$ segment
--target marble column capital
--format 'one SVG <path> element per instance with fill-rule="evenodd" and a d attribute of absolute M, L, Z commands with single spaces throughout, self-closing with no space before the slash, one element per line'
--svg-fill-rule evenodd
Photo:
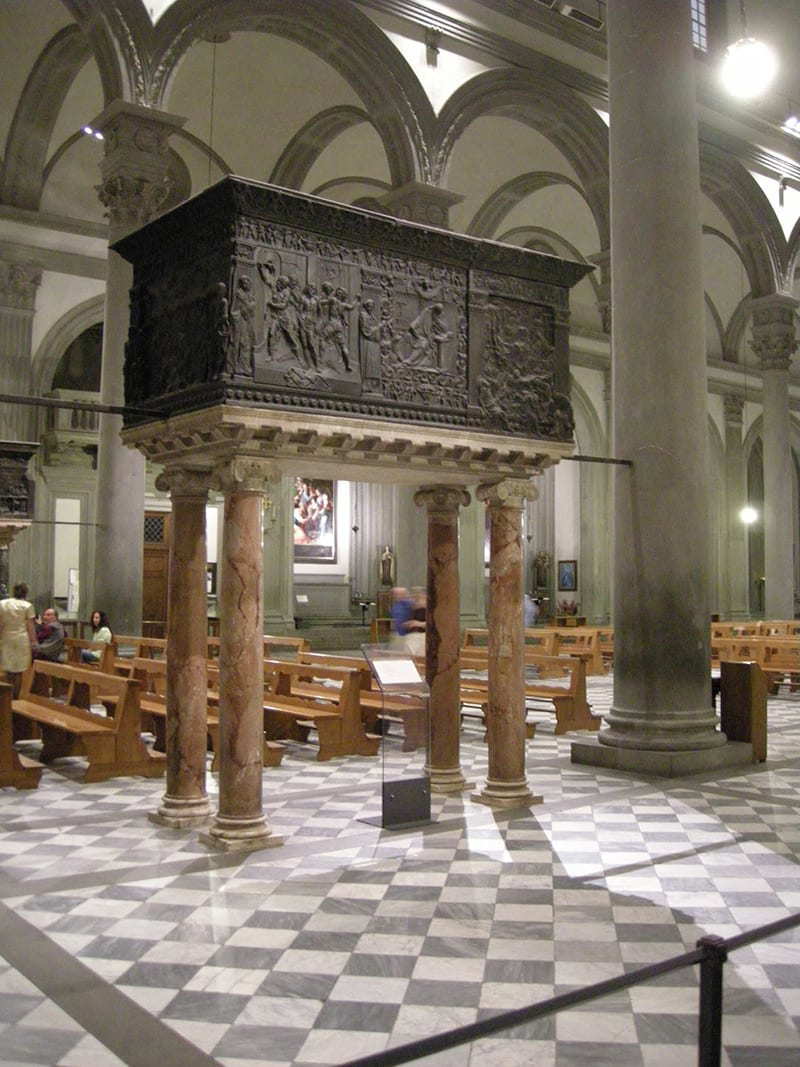
<path fill-rule="evenodd" d="M 258 457 L 244 456 L 236 456 L 218 463 L 213 472 L 213 487 L 226 494 L 233 492 L 266 494 L 268 481 L 274 480 L 277 474 L 274 464 Z"/>
<path fill-rule="evenodd" d="M 6 548 L 10 546 L 18 534 L 31 526 L 31 520 L 10 520 L 0 519 L 0 548 Z"/>
<path fill-rule="evenodd" d="M 169 145 L 169 135 L 184 125 L 186 119 L 140 105 L 116 100 L 92 121 L 91 128 L 103 135 L 105 155 L 101 165 L 101 183 L 96 187 L 99 198 L 107 209 L 112 233 L 119 234 L 142 225 L 154 217 L 166 200 L 171 190 Z"/>
<path fill-rule="evenodd" d="M 800 302 L 792 296 L 781 294 L 768 295 L 751 301 L 753 339 L 750 346 L 760 360 L 762 371 L 785 371 L 789 369 L 792 354 L 796 351 L 798 346 L 795 327 L 795 315 Z"/>
<path fill-rule="evenodd" d="M 207 498 L 209 491 L 212 487 L 212 473 L 207 470 L 202 470 L 182 468 L 167 468 L 156 477 L 155 485 L 158 490 L 164 492 L 169 492 L 172 499 L 188 497 L 193 498 Z"/>
<path fill-rule="evenodd" d="M 459 508 L 468 506 L 471 501 L 470 495 L 463 487 L 444 485 L 434 485 L 430 486 L 422 486 L 414 495 L 414 501 L 417 506 L 423 506 L 427 508 L 429 514 L 446 513 L 456 515 Z"/>
<path fill-rule="evenodd" d="M 743 419 L 744 401 L 741 396 L 734 394 L 725 394 L 723 397 L 723 405 L 724 421 L 726 426 L 737 427 L 743 426 Z"/>
<path fill-rule="evenodd" d="M 42 270 L 31 265 L 12 263 L 0 260 L 0 308 L 34 312 L 35 306 L 35 300 L 37 291 L 42 279 Z"/>
<path fill-rule="evenodd" d="M 483 502 L 489 507 L 517 508 L 521 510 L 527 502 L 536 500 L 539 494 L 537 489 L 529 480 L 515 479 L 504 479 L 499 482 L 479 485 L 476 491 L 477 499 Z"/>

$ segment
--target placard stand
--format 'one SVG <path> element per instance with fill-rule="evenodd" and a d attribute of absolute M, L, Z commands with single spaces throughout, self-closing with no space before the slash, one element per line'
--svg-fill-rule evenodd
<path fill-rule="evenodd" d="M 430 782 L 428 775 L 397 777 L 394 768 L 389 767 L 389 753 L 387 749 L 387 723 L 391 720 L 407 716 L 404 726 L 406 738 L 424 739 L 426 752 L 429 747 L 430 732 L 429 687 L 421 676 L 414 660 L 407 651 L 391 649 L 381 645 L 362 645 L 362 650 L 382 695 L 383 703 L 381 756 L 382 762 L 382 805 L 380 818 L 361 820 L 387 829 L 402 829 L 431 822 Z M 408 721 L 413 716 L 413 729 Z M 425 726 L 420 731 L 420 719 Z"/>

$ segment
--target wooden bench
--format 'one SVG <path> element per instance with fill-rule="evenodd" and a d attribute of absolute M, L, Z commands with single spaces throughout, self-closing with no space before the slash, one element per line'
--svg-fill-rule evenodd
<path fill-rule="evenodd" d="M 533 650 L 540 655 L 557 655 L 556 647 L 557 639 L 557 631 L 552 629 L 532 628 L 528 627 L 524 629 L 525 650 Z M 489 629 L 475 628 L 469 628 L 464 630 L 462 641 L 462 650 L 473 648 L 480 648 L 487 649 Z"/>
<path fill-rule="evenodd" d="M 775 695 L 782 684 L 788 684 L 792 692 L 796 692 L 800 685 L 800 639 L 793 637 L 766 637 L 762 639 L 760 656 L 756 661 L 767 676 L 769 692 Z"/>
<path fill-rule="evenodd" d="M 360 700 L 361 670 L 281 660 L 266 660 L 264 665 L 267 682 L 264 697 L 264 717 L 265 733 L 268 740 L 296 740 L 306 742 L 311 728 L 316 730 L 319 742 L 318 760 L 324 761 L 338 756 L 353 755 L 373 756 L 377 754 L 380 738 L 367 733 L 362 722 Z M 308 692 L 308 685 L 315 685 L 315 692 Z"/>
<path fill-rule="evenodd" d="M 305 638 L 288 635 L 263 635 L 263 655 L 265 659 L 277 658 L 277 654 L 287 654 L 288 658 L 296 659 L 299 654 L 309 651 L 310 647 L 309 641 Z M 219 658 L 220 637 L 208 637 L 208 656 L 210 660 Z"/>
<path fill-rule="evenodd" d="M 428 736 L 428 710 L 425 702 L 415 696 L 387 695 L 381 692 L 368 665 L 363 658 L 313 653 L 304 653 L 299 658 L 300 662 L 358 670 L 362 673 L 359 695 L 362 719 L 368 733 L 379 733 L 388 722 L 397 721 L 402 724 L 404 733 L 402 751 L 413 751 L 427 746 Z M 309 694 L 316 691 L 302 682 L 298 689 Z"/>
<path fill-rule="evenodd" d="M 153 755 L 142 741 L 139 700 L 139 683 L 134 680 L 69 665 L 36 660 L 24 675 L 20 697 L 12 702 L 13 718 L 35 723 L 41 732 L 43 743 L 40 759 L 46 763 L 62 757 L 81 755 L 88 757 L 88 766 L 83 780 L 87 782 L 102 781 L 112 777 L 133 775 L 156 777 L 164 773 L 165 766 L 163 758 Z M 99 685 L 107 696 L 105 706 L 108 714 L 104 716 L 90 711 L 91 690 Z"/>
<path fill-rule="evenodd" d="M 90 670 L 96 670 L 102 673 L 114 674 L 114 662 L 118 654 L 118 648 L 116 639 L 108 643 L 67 637 L 64 641 L 64 649 L 66 653 L 66 662 Z M 100 658 L 96 661 L 89 663 L 83 661 L 81 653 L 85 650 L 94 651 L 100 653 Z"/>
<path fill-rule="evenodd" d="M 584 661 L 577 657 L 533 657 L 526 662 L 526 667 L 536 667 L 540 677 L 525 680 L 524 690 L 526 702 L 551 705 L 556 717 L 555 735 L 559 735 L 576 730 L 599 730 L 601 719 L 592 715 L 586 693 L 586 670 Z M 460 694 L 462 704 L 479 706 L 484 710 L 488 703 L 488 679 L 466 677 L 462 667 Z"/>
<path fill-rule="evenodd" d="M 14 746 L 12 719 L 12 685 L 0 682 L 0 787 L 13 787 L 17 789 L 29 789 L 38 787 L 43 768 L 42 764 L 16 752 Z"/>
<path fill-rule="evenodd" d="M 163 659 L 166 655 L 166 639 L 158 637 L 135 636 L 125 635 L 116 635 L 115 639 L 118 649 L 118 659 L 127 660 L 135 658 L 142 658 Z"/>

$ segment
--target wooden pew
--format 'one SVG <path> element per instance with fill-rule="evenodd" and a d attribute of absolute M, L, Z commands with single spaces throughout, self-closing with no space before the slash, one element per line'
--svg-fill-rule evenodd
<path fill-rule="evenodd" d="M 557 654 L 556 646 L 558 633 L 555 629 L 533 628 L 524 628 L 524 637 L 526 650 L 535 650 L 536 654 L 549 656 Z M 464 630 L 462 641 L 462 649 L 477 648 L 487 649 L 488 643 L 488 629 L 482 628 L 469 628 Z"/>
<path fill-rule="evenodd" d="M 760 657 L 757 661 L 767 677 L 769 690 L 773 695 L 777 693 L 781 684 L 788 684 L 793 693 L 800 687 L 800 639 L 796 638 L 762 638 Z"/>
<path fill-rule="evenodd" d="M 531 657 L 525 664 L 539 669 L 539 677 L 525 680 L 524 690 L 526 702 L 551 704 L 556 716 L 555 734 L 559 735 L 574 730 L 599 730 L 601 719 L 592 715 L 586 693 L 586 668 L 582 658 L 571 657 Z M 465 676 L 462 668 L 460 695 L 462 704 L 475 705 L 485 708 L 488 703 L 488 679 Z"/>
<path fill-rule="evenodd" d="M 0 787 L 13 787 L 17 789 L 29 789 L 38 787 L 43 768 L 42 764 L 24 755 L 18 754 L 14 748 L 12 720 L 12 685 L 0 682 Z"/>
<path fill-rule="evenodd" d="M 118 654 L 118 648 L 116 639 L 107 643 L 68 637 L 64 641 L 64 647 L 66 654 L 66 662 L 87 670 L 95 670 L 105 674 L 114 674 L 114 662 Z M 90 663 L 83 663 L 81 653 L 85 650 L 100 652 L 100 660 Z"/>
<path fill-rule="evenodd" d="M 102 781 L 112 777 L 133 775 L 156 777 L 164 774 L 164 760 L 148 751 L 141 737 L 139 683 L 134 680 L 70 665 L 37 660 L 25 674 L 19 699 L 12 701 L 14 717 L 35 723 L 41 731 L 43 746 L 40 758 L 45 763 L 61 757 L 80 755 L 88 757 L 88 766 L 83 780 L 87 782 Z M 90 711 L 90 691 L 99 685 L 107 696 L 104 701 L 108 714 L 103 716 Z"/>
<path fill-rule="evenodd" d="M 166 654 L 166 639 L 159 637 L 116 635 L 115 639 L 119 652 L 118 659 L 148 658 L 157 659 L 163 659 Z"/>
<path fill-rule="evenodd" d="M 558 629 L 557 634 L 557 643 L 553 655 L 568 655 L 580 657 L 585 662 L 587 675 L 602 676 L 606 674 L 606 668 L 603 655 L 599 647 L 597 632 L 596 628 L 580 627 L 569 629 Z"/>
<path fill-rule="evenodd" d="M 296 659 L 302 653 L 308 652 L 310 648 L 310 642 L 305 638 L 288 635 L 283 636 L 263 635 L 263 655 L 264 659 L 276 658 L 278 653 L 287 654 L 287 658 Z M 208 637 L 208 660 L 219 659 L 220 637 Z"/>
<path fill-rule="evenodd" d="M 377 755 L 380 738 L 367 733 L 362 721 L 359 695 L 362 683 L 361 669 L 279 660 L 265 660 L 264 668 L 268 683 L 264 693 L 265 733 L 268 740 L 292 740 L 307 741 L 310 729 L 316 729 L 319 741 L 318 759 L 322 761 L 345 755 Z M 304 692 L 303 687 L 322 683 L 314 693 Z"/>
<path fill-rule="evenodd" d="M 304 653 L 299 656 L 299 662 L 359 670 L 361 674 L 361 687 L 359 693 L 362 719 L 368 732 L 380 732 L 379 721 L 401 721 L 404 732 L 403 751 L 413 751 L 427 746 L 428 737 L 428 710 L 425 703 L 415 696 L 383 695 L 373 677 L 370 668 L 363 658 L 313 653 Z M 317 690 L 305 682 L 298 685 L 298 691 L 312 695 Z"/>

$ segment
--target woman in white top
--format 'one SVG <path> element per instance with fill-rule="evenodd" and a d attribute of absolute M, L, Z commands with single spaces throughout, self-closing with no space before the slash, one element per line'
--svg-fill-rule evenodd
<path fill-rule="evenodd" d="M 14 697 L 18 696 L 21 683 L 21 674 L 30 666 L 32 659 L 32 648 L 36 643 L 36 634 L 34 622 L 35 613 L 32 604 L 27 601 L 28 587 L 23 582 L 14 585 L 13 596 L 0 600 L 0 664 L 14 688 Z"/>
<path fill-rule="evenodd" d="M 107 644 L 111 642 L 113 637 L 108 618 L 105 612 L 94 610 L 90 618 L 90 623 L 92 627 L 92 632 L 90 636 L 90 641 Z M 92 649 L 84 649 L 81 653 L 81 657 L 83 661 L 89 663 L 98 662 L 101 657 L 100 652 Z"/>

